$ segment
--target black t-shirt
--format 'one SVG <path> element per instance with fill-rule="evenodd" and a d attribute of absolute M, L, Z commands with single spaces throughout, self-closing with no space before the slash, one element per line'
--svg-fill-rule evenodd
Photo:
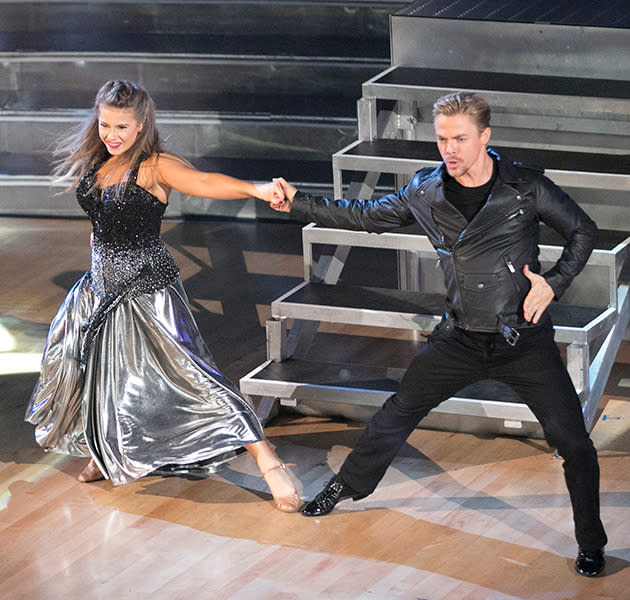
<path fill-rule="evenodd" d="M 481 186 L 475 187 L 467 187 L 460 184 L 452 177 L 447 173 L 445 176 L 445 198 L 470 222 L 481 209 L 487 200 L 497 175 L 497 164 L 493 159 L 493 172 L 491 177 L 486 183 Z"/>

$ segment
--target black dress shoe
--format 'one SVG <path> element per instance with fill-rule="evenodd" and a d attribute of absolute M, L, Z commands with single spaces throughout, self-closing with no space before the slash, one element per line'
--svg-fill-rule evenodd
<path fill-rule="evenodd" d="M 600 574 L 605 569 L 605 558 L 603 549 L 599 549 L 594 551 L 585 551 L 580 548 L 575 564 L 575 569 L 578 574 L 589 577 L 594 577 Z"/>
<path fill-rule="evenodd" d="M 304 506 L 301 511 L 302 515 L 309 517 L 315 517 L 327 515 L 332 511 L 338 502 L 344 499 L 351 498 L 356 500 L 364 497 L 345 484 L 338 475 L 334 475 L 329 481 L 321 492 L 311 501 Z"/>

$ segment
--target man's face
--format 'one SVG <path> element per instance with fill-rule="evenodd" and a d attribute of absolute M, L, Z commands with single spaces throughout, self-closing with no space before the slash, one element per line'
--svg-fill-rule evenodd
<path fill-rule="evenodd" d="M 463 114 L 457 114 L 452 116 L 438 115 L 434 121 L 434 126 L 438 148 L 449 174 L 456 179 L 470 174 L 471 168 L 473 174 L 476 167 L 481 167 L 486 158 L 486 146 L 490 137 L 490 127 L 481 131 L 471 118 Z"/>

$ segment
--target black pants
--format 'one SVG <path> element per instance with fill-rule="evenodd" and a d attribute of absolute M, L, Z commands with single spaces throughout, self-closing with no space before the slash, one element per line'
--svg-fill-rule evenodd
<path fill-rule="evenodd" d="M 550 322 L 536 327 L 521 329 L 518 343 L 511 347 L 500 334 L 474 333 L 456 327 L 450 331 L 439 325 L 412 362 L 403 378 L 398 392 L 387 400 L 379 411 L 373 416 L 358 443 L 339 470 L 342 480 L 363 496 L 373 491 L 405 441 L 423 417 L 432 409 L 469 384 L 485 379 L 493 379 L 509 385 L 530 408 L 542 426 L 547 442 L 562 456 L 566 484 L 571 498 L 577 543 L 586 551 L 603 548 L 607 540 L 599 514 L 599 468 L 595 449 L 585 428 L 580 402 L 553 338 L 553 330 Z"/>

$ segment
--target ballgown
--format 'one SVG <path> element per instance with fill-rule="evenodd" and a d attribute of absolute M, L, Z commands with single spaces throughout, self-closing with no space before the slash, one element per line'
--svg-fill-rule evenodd
<path fill-rule="evenodd" d="M 87 172 L 77 186 L 77 199 L 93 224 L 93 244 L 90 270 L 72 287 L 51 324 L 42 361 L 40 376 L 27 408 L 26 420 L 35 425 L 35 441 L 46 450 L 77 456 L 92 456 L 105 476 L 115 484 L 125 483 L 155 471 L 182 472 L 206 471 L 235 455 L 243 446 L 264 439 L 262 428 L 255 412 L 233 383 L 220 373 L 196 325 L 174 261 L 159 235 L 166 205 L 136 183 L 138 166 L 134 167 L 125 183 L 99 190 L 96 183 L 96 167 Z"/>

